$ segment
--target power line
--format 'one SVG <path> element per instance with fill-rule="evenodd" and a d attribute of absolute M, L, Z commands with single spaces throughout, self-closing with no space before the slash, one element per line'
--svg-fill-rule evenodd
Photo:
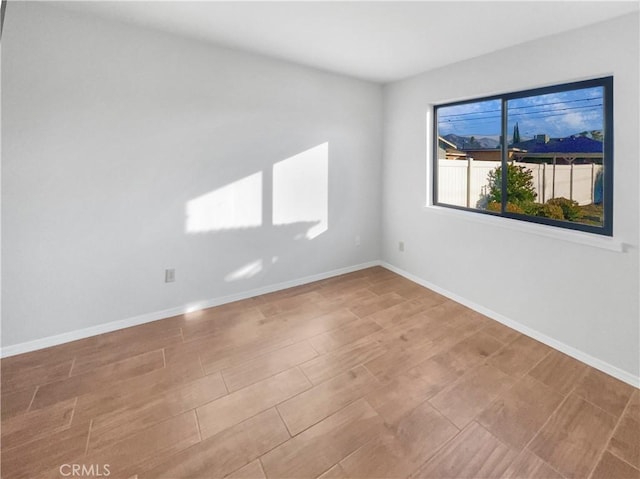
<path fill-rule="evenodd" d="M 600 103 L 600 104 L 593 105 L 580 107 L 575 107 L 569 108 L 559 109 L 547 110 L 552 113 L 556 112 L 572 110 L 583 109 L 591 109 L 600 107 L 604 104 Z M 533 115 L 543 113 L 546 111 L 539 111 L 537 112 L 533 112 L 529 113 L 525 112 L 521 113 L 515 113 L 507 116 L 514 116 Z M 554 114 L 552 115 L 544 115 L 540 118 L 544 118 L 546 116 L 557 116 Z"/>
<path fill-rule="evenodd" d="M 562 101 L 545 103 L 534 105 L 523 106 L 517 107 L 508 107 L 508 110 L 524 109 L 529 108 L 538 108 L 550 105 L 564 104 L 585 101 L 602 100 L 602 97 L 594 97 L 590 98 Z M 483 114 L 497 112 L 502 112 L 501 108 L 497 109 L 474 112 L 463 113 L 455 114 L 443 115 L 439 115 L 439 118 L 446 118 L 450 117 Z M 552 109 L 548 111 L 554 111 Z"/>
<path fill-rule="evenodd" d="M 598 97 L 587 98 L 583 99 L 578 99 L 572 100 L 562 101 L 547 103 L 543 103 L 536 105 L 530 105 L 518 107 L 508 107 L 509 110 L 517 109 L 532 108 L 550 105 L 561 104 L 572 103 L 580 101 L 587 101 L 602 100 L 602 96 L 598 96 Z"/>
<path fill-rule="evenodd" d="M 511 117 L 516 116 L 527 116 L 528 118 L 537 119 L 568 114 L 570 113 L 554 113 L 557 112 L 575 110 L 587 110 L 601 107 L 602 104 L 593 105 L 559 109 L 544 110 L 533 112 L 524 112 L 509 114 L 507 115 Z M 501 118 L 501 115 L 493 115 L 489 116 L 470 118 L 462 118 L 443 120 L 439 117 L 438 119 L 438 123 L 467 122 L 480 121 L 484 121 L 492 119 L 497 119 Z M 543 116 L 532 116 L 538 114 Z"/>

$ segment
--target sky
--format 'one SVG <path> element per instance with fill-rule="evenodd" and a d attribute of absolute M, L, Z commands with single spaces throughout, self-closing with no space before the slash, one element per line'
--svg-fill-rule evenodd
<path fill-rule="evenodd" d="M 553 138 L 565 137 L 584 131 L 603 130 L 603 87 L 590 88 L 514 99 L 508 101 L 508 136 L 510 140 L 517 121 L 522 140 L 530 139 L 539 134 L 546 134 Z M 438 109 L 438 121 L 439 135 L 443 136 L 452 133 L 461 136 L 467 136 L 499 138 L 501 121 L 500 100 L 469 103 Z"/>

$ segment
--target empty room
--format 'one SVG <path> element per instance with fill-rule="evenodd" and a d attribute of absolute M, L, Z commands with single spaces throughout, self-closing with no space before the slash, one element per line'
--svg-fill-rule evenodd
<path fill-rule="evenodd" d="M 231 478 L 640 479 L 640 4 L 636 1 L 425 1 L 403 2 L 369 1 L 2 1 L 1 41 L 1 476 L 5 479 L 92 477 L 132 479 Z"/>

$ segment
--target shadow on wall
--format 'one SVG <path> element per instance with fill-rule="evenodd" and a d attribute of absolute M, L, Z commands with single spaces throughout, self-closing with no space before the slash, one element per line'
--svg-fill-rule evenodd
<path fill-rule="evenodd" d="M 279 253 L 303 240 L 313 240 L 328 230 L 328 141 L 273 164 L 269 169 L 254 173 L 186 202 L 185 233 L 189 235 L 213 234 L 229 238 L 237 245 L 250 245 L 255 246 L 250 252 L 255 256 L 244 263 L 236 265 L 223 276 L 226 283 L 252 278 L 264 273 L 279 261 Z M 278 251 L 270 251 L 276 244 Z M 222 240 L 222 247 L 226 241 Z"/>

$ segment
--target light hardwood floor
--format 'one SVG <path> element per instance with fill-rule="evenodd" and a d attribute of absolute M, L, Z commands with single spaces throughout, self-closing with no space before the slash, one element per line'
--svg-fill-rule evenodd
<path fill-rule="evenodd" d="M 524 478 L 609 479 L 640 478 L 640 391 L 382 268 L 377 267 L 291 289 L 156 322 L 2 360 L 2 478 L 70 477 L 75 464 L 85 476 L 129 478 L 402 478 Z"/>

